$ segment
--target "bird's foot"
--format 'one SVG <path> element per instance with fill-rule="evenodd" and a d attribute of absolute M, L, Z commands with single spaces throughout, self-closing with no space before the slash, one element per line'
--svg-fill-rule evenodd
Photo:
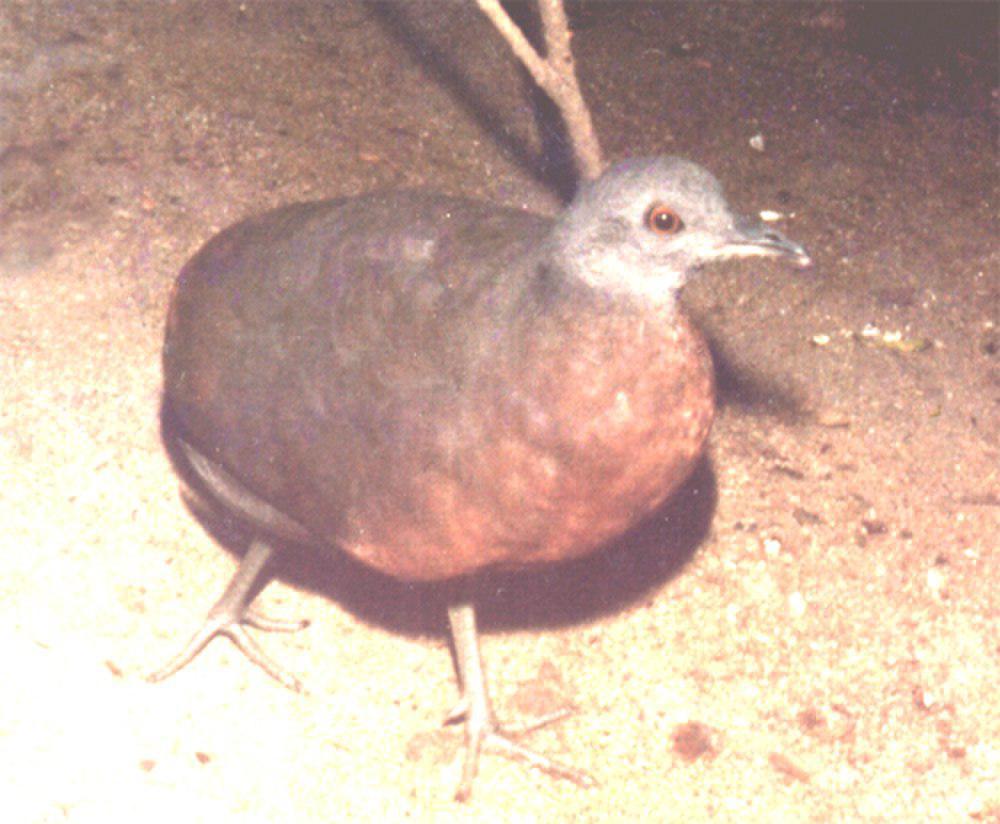
<path fill-rule="evenodd" d="M 464 699 L 447 717 L 446 723 L 454 723 L 464 719 L 466 746 L 461 780 L 455 796 L 458 801 L 466 801 L 471 796 L 472 786 L 478 770 L 479 757 L 483 751 L 491 751 L 532 766 L 554 776 L 569 780 L 583 787 L 595 786 L 596 782 L 588 773 L 562 763 L 529 749 L 516 741 L 515 736 L 527 733 L 564 718 L 570 714 L 569 709 L 562 709 L 519 725 L 516 729 L 502 730 L 488 708 L 477 709 Z"/>
<path fill-rule="evenodd" d="M 265 653 L 247 631 L 246 625 L 265 631 L 291 632 L 300 630 L 308 626 L 309 620 L 282 620 L 269 618 L 250 610 L 233 610 L 225 602 L 225 598 L 212 608 L 203 624 L 180 653 L 167 662 L 164 666 L 147 676 L 147 681 L 158 682 L 171 676 L 190 663 L 207 645 L 215 637 L 221 635 L 228 637 L 247 658 L 284 686 L 296 692 L 305 691 L 300 679 L 286 672 Z"/>

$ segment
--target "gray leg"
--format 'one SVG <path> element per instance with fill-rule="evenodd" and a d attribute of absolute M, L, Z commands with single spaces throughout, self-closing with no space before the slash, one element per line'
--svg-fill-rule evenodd
<path fill-rule="evenodd" d="M 460 703 L 449 717 L 450 721 L 465 718 L 466 749 L 461 780 L 456 795 L 457 799 L 463 801 L 469 798 L 478 767 L 479 756 L 485 747 L 527 763 L 553 775 L 571 780 L 582 786 L 594 786 L 594 780 L 584 772 L 559 763 L 523 747 L 501 731 L 493 713 L 480 654 L 474 607 L 470 599 L 462 598 L 448 606 L 448 614 L 455 648 L 461 691 Z M 566 712 L 559 712 L 532 723 L 527 729 L 532 729 L 565 716 Z"/>
<path fill-rule="evenodd" d="M 245 624 L 266 631 L 296 631 L 308 625 L 308 621 L 283 621 L 270 619 L 254 613 L 248 604 L 255 583 L 275 551 L 269 544 L 259 539 L 253 541 L 222 596 L 210 610 L 203 624 L 180 653 L 155 672 L 148 676 L 148 681 L 157 682 L 166 679 L 190 663 L 216 635 L 226 635 L 247 658 L 285 686 L 300 693 L 303 687 L 298 678 L 286 673 L 266 655 L 245 629 Z"/>

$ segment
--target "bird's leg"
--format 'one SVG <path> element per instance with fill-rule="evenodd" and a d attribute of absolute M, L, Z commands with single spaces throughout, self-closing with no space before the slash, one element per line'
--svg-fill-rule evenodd
<path fill-rule="evenodd" d="M 250 606 L 255 584 L 274 553 L 273 547 L 263 540 L 254 539 L 222 596 L 210 610 L 203 624 L 180 653 L 148 677 L 149 681 L 156 682 L 166 679 L 190 663 L 216 635 L 226 635 L 247 658 L 285 686 L 297 692 L 302 691 L 302 684 L 297 678 L 285 672 L 267 656 L 246 630 L 245 625 L 268 631 L 296 631 L 308 625 L 308 621 L 287 621 L 271 619 L 255 613 Z"/>
<path fill-rule="evenodd" d="M 592 786 L 595 782 L 588 774 L 550 759 L 522 746 L 501 730 L 494 716 L 486 682 L 485 672 L 480 654 L 474 607 L 470 598 L 463 597 L 449 605 L 448 614 L 455 650 L 461 693 L 460 703 L 449 717 L 449 721 L 465 720 L 466 749 L 460 783 L 456 795 L 457 800 L 463 801 L 469 798 L 477 771 L 480 753 L 486 748 L 510 757 L 527 763 L 553 775 L 571 780 L 582 786 Z M 531 729 L 566 715 L 562 712 L 545 717 L 527 728 Z"/>

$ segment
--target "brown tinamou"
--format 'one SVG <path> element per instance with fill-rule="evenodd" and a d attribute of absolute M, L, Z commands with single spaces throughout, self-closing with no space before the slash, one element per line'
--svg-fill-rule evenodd
<path fill-rule="evenodd" d="M 523 567 L 568 559 L 593 551 L 653 511 L 687 478 L 703 447 L 713 415 L 713 377 L 708 348 L 677 305 L 678 290 L 700 264 L 735 256 L 783 255 L 805 266 L 805 250 L 774 231 L 734 216 L 712 174 L 678 157 L 628 160 L 585 185 L 555 219 L 478 202 L 414 192 L 379 194 L 289 206 L 240 223 L 208 241 L 179 275 L 169 313 L 164 354 L 165 404 L 174 425 L 166 433 L 213 502 L 248 527 L 254 537 L 234 579 L 186 649 L 152 677 L 158 681 L 186 665 L 216 634 L 226 634 L 254 661 L 288 686 L 299 685 L 264 656 L 244 627 L 289 628 L 249 609 L 255 583 L 273 554 L 287 541 L 345 553 L 404 581 L 460 579 L 488 568 Z M 466 752 L 458 796 L 468 797 L 484 746 L 586 785 L 587 775 L 528 750 L 503 733 L 494 718 L 479 652 L 471 589 L 458 586 L 448 608 L 462 697 L 451 718 L 465 720 Z"/>

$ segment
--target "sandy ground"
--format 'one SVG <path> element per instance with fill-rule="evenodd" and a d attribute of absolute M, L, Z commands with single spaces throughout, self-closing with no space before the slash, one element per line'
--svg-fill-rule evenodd
<path fill-rule="evenodd" d="M 214 2 L 69 3 L 3 0 L 0 18 L 0 521 L 5 524 L 0 599 L 0 795 L 6 822 L 309 822 L 349 820 L 672 821 L 1000 821 L 1000 651 L 997 640 L 1000 409 L 995 4 L 952 8 L 925 28 L 938 34 L 930 52 L 920 50 L 920 6 L 894 19 L 860 5 L 572 7 L 579 70 L 607 156 L 680 153 L 713 168 L 742 209 L 781 211 L 781 228 L 810 247 L 818 265 L 806 275 L 764 262 L 707 270 L 685 299 L 713 343 L 723 394 L 708 456 L 693 481 L 658 518 L 591 560 L 533 575 L 487 579 L 483 585 L 484 646 L 496 704 L 510 721 L 565 705 L 574 715 L 531 736 L 531 745 L 592 772 L 601 785 L 587 790 L 487 756 L 471 804 L 455 804 L 460 729 L 440 726 L 457 695 L 438 592 L 388 582 L 342 559 L 293 561 L 259 599 L 272 614 L 311 618 L 309 629 L 260 641 L 309 686 L 304 696 L 284 690 L 220 640 L 179 676 L 155 686 L 142 679 L 191 633 L 236 566 L 185 507 L 159 437 L 160 349 L 168 289 L 181 264 L 215 231 L 245 215 L 286 202 L 395 186 L 423 186 L 550 212 L 557 204 L 542 164 L 530 91 L 503 44 L 473 8 L 455 5 Z"/>

